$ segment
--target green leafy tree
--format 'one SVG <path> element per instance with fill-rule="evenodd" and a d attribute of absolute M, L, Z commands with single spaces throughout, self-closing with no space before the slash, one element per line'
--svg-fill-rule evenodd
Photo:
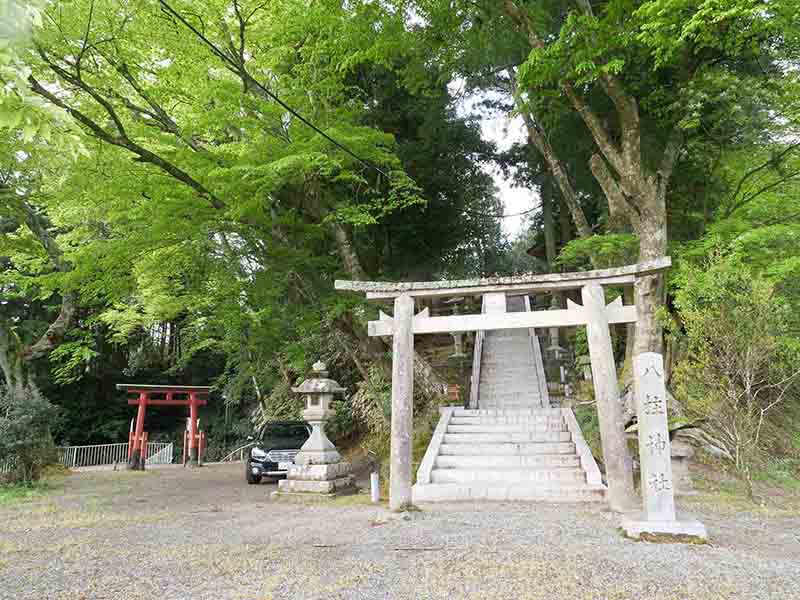
<path fill-rule="evenodd" d="M 770 282 L 755 276 L 737 257 L 719 257 L 699 268 L 686 265 L 680 271 L 677 282 L 676 304 L 685 332 L 686 355 L 677 367 L 675 375 L 680 399 L 691 417 L 699 420 L 709 436 L 736 468 L 749 477 L 763 455 L 762 433 L 765 423 L 783 403 L 798 402 L 800 370 L 798 366 L 800 347 L 792 329 L 789 307 L 778 295 Z"/>
<path fill-rule="evenodd" d="M 51 429 L 58 413 L 56 408 L 35 389 L 28 392 L 27 398 L 0 390 L 0 465 L 7 467 L 0 475 L 8 481 L 29 483 L 38 480 L 44 467 L 57 463 L 56 450 L 52 442 Z"/>

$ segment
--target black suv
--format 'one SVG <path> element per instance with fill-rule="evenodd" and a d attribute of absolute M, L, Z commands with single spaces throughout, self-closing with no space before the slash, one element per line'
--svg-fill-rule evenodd
<path fill-rule="evenodd" d="M 285 477 L 289 466 L 294 463 L 295 457 L 310 434 L 310 428 L 304 421 L 273 421 L 265 425 L 254 438 L 255 442 L 248 454 L 245 473 L 247 484 L 259 484 L 263 477 L 272 479 Z"/>

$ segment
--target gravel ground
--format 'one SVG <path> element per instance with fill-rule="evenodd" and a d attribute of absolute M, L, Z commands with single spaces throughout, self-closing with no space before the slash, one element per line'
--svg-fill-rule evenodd
<path fill-rule="evenodd" d="M 714 543 L 706 546 L 656 544 L 624 540 L 617 530 L 617 517 L 600 507 L 536 504 L 459 504 L 427 506 L 420 512 L 398 515 L 368 504 L 363 496 L 339 500 L 329 505 L 301 505 L 269 501 L 275 485 L 246 486 L 240 465 L 214 465 L 195 470 L 171 468 L 143 473 L 116 472 L 72 474 L 61 488 L 36 501 L 0 507 L 0 598 L 17 600 L 106 599 L 210 600 L 439 598 L 456 599 L 729 599 L 800 598 L 800 519 L 796 515 L 742 512 L 694 499 L 691 509 L 707 526 Z"/>

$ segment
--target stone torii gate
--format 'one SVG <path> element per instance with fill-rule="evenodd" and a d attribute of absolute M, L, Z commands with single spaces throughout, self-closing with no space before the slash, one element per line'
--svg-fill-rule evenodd
<path fill-rule="evenodd" d="M 608 483 L 608 500 L 612 509 L 620 511 L 629 510 L 633 501 L 633 484 L 626 441 L 609 325 L 636 322 L 636 305 L 623 305 L 621 297 L 606 305 L 603 286 L 633 286 L 637 277 L 667 269 L 672 264 L 669 256 L 625 267 L 579 272 L 445 281 L 407 282 L 335 281 L 336 290 L 364 293 L 370 301 L 394 300 L 394 313 L 392 317 L 381 312 L 379 320 L 368 323 L 369 336 L 393 336 L 393 346 L 390 487 L 390 509 L 399 510 L 412 502 L 412 465 L 413 344 L 415 334 L 579 326 L 586 326 L 595 395 L 598 409 L 602 447 Z M 483 296 L 490 295 L 492 304 L 501 303 L 502 311 L 430 317 L 427 309 L 414 315 L 414 297 Z M 582 306 L 568 300 L 566 309 L 511 313 L 505 312 L 505 296 L 569 290 L 581 289 Z"/>

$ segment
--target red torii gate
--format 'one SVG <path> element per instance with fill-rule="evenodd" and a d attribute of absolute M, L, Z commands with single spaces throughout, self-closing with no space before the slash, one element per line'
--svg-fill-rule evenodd
<path fill-rule="evenodd" d="M 133 469 L 143 470 L 146 458 L 146 446 L 147 434 L 144 430 L 144 419 L 147 406 L 189 405 L 189 465 L 198 465 L 198 434 L 197 427 L 198 419 L 197 412 L 198 406 L 207 404 L 210 386 L 158 385 L 134 384 L 116 384 L 117 389 L 125 391 L 128 396 L 128 405 L 138 405 L 135 429 L 129 441 L 129 459 L 128 468 Z"/>

